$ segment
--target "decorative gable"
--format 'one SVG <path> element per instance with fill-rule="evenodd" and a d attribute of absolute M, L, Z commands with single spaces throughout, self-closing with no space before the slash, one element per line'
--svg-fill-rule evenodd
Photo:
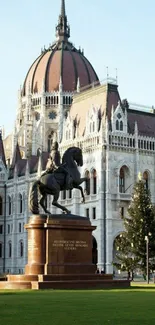
<path fill-rule="evenodd" d="M 86 120 L 86 132 L 87 136 L 89 134 L 95 133 L 99 131 L 100 120 L 99 115 L 100 117 L 100 108 L 92 106 L 88 111 L 87 113 Z"/>
<path fill-rule="evenodd" d="M 0 156 L 0 182 L 5 182 L 7 179 L 7 171 L 3 161 L 2 160 Z"/>
<path fill-rule="evenodd" d="M 122 107 L 121 103 L 119 102 L 118 101 L 118 105 L 115 110 L 114 110 L 113 106 L 112 109 L 111 122 L 112 132 L 125 133 L 127 133 L 127 112 L 126 107 Z"/>
<path fill-rule="evenodd" d="M 69 112 L 68 115 L 65 121 L 64 122 L 63 135 L 63 139 L 64 141 L 73 140 L 75 137 L 75 126 L 74 121 L 71 117 Z"/>

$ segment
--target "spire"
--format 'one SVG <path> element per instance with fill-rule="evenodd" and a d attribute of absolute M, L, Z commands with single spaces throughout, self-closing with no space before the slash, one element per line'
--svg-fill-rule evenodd
<path fill-rule="evenodd" d="M 37 176 L 40 177 L 43 170 L 42 165 L 42 151 L 40 150 L 39 154 L 38 165 L 37 172 Z"/>
<path fill-rule="evenodd" d="M 6 166 L 6 162 L 4 149 L 2 137 L 2 132 L 0 129 L 0 157 L 2 160 L 5 166 Z"/>
<path fill-rule="evenodd" d="M 59 91 L 62 92 L 63 88 L 62 80 L 62 76 L 60 76 L 59 87 Z"/>
<path fill-rule="evenodd" d="M 42 93 L 45 93 L 45 78 L 43 78 L 42 83 Z"/>
<path fill-rule="evenodd" d="M 134 132 L 137 136 L 138 134 L 138 126 L 137 121 L 135 121 Z"/>
<path fill-rule="evenodd" d="M 59 42 L 60 41 L 68 41 L 68 39 L 70 36 L 70 29 L 67 19 L 67 17 L 65 9 L 65 0 L 61 0 L 61 10 L 58 20 L 58 25 L 56 27 L 56 36 Z"/>
<path fill-rule="evenodd" d="M 80 90 L 80 78 L 78 76 L 77 85 L 77 91 L 79 94 Z"/>
<path fill-rule="evenodd" d="M 61 0 L 61 16 L 65 17 L 66 16 L 65 7 L 65 0 Z"/>
<path fill-rule="evenodd" d="M 18 142 L 17 142 L 13 156 L 11 166 L 11 168 L 15 167 L 15 166 L 17 162 L 18 161 L 22 159 L 20 151 Z"/>

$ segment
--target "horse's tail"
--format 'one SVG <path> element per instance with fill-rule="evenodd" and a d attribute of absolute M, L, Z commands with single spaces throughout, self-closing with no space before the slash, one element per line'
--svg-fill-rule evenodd
<path fill-rule="evenodd" d="M 40 183 L 40 181 L 38 180 L 33 183 L 31 188 L 29 192 L 29 207 L 30 211 L 34 214 L 39 214 L 39 209 L 38 194 L 38 187 Z"/>

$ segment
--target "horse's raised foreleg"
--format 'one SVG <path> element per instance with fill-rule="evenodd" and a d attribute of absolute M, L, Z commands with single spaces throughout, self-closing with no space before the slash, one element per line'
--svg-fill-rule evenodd
<path fill-rule="evenodd" d="M 78 183 L 79 185 L 83 183 L 83 182 L 88 180 L 88 177 L 83 177 L 85 178 L 80 178 L 80 180 L 78 180 Z"/>
<path fill-rule="evenodd" d="M 54 196 L 53 200 L 52 205 L 56 206 L 56 207 L 61 209 L 64 213 L 69 214 L 72 212 L 70 211 L 65 207 L 61 205 L 57 202 L 59 197 L 59 192 L 58 192 L 54 194 Z"/>
<path fill-rule="evenodd" d="M 42 194 L 42 198 L 40 200 L 40 202 L 39 202 L 45 213 L 50 214 L 51 214 L 50 211 L 48 211 L 44 203 L 46 198 L 47 198 L 47 195 L 44 193 L 40 193 Z"/>
<path fill-rule="evenodd" d="M 84 194 L 83 189 L 80 185 L 74 185 L 74 188 L 79 189 L 81 193 L 82 199 L 82 203 L 85 203 L 85 198 Z"/>

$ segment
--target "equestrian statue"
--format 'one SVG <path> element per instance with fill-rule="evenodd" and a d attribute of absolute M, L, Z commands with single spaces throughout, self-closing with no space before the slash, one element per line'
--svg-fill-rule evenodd
<path fill-rule="evenodd" d="M 78 166 L 83 166 L 83 159 L 82 150 L 77 147 L 71 147 L 66 150 L 62 158 L 62 163 L 61 160 L 60 153 L 58 149 L 58 143 L 54 142 L 46 167 L 46 169 L 43 173 L 40 178 L 33 183 L 29 195 L 29 205 L 30 211 L 34 214 L 39 214 L 39 203 L 43 209 L 45 213 L 51 214 L 47 209 L 45 205 L 47 195 L 52 195 L 53 197 L 52 205 L 61 209 L 65 213 L 69 214 L 70 212 L 66 207 L 59 204 L 58 202 L 60 191 L 67 190 L 71 190 L 75 188 L 80 190 L 82 197 L 82 203 L 85 203 L 85 199 L 83 189 L 80 184 L 87 180 L 87 177 L 82 178 L 78 169 Z M 39 194 L 41 195 L 41 199 L 39 201 Z"/>

